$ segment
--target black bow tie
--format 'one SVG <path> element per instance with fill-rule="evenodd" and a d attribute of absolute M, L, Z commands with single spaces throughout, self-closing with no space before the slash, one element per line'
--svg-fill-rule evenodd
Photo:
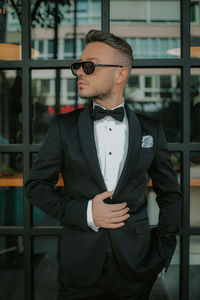
<path fill-rule="evenodd" d="M 92 115 L 94 119 L 95 120 L 99 120 L 105 117 L 106 116 L 110 116 L 115 119 L 122 122 L 124 118 L 124 109 L 123 107 L 119 107 L 115 109 L 111 110 L 107 110 L 102 108 L 101 107 L 96 105 L 93 110 Z"/>

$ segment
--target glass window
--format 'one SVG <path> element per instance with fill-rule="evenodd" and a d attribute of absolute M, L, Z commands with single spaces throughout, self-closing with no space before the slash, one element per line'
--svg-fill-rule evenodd
<path fill-rule="evenodd" d="M 88 11 L 88 0 L 78 0 L 77 3 L 77 8 L 78 12 L 82 12 L 87 13 Z"/>
<path fill-rule="evenodd" d="M 24 246 L 23 237 L 10 235 L 8 236 L 0 236 L 0 279 L 1 277 L 0 292 L 1 300 L 8 300 L 6 299 L 13 300 L 24 299 L 24 269 L 23 271 L 24 263 Z"/>
<path fill-rule="evenodd" d="M 150 88 L 151 88 L 152 84 L 151 80 L 152 78 L 148 76 L 146 76 L 145 79 L 145 87 Z"/>
<path fill-rule="evenodd" d="M 0 153 L 0 226 L 23 226 L 23 190 L 22 188 L 23 184 L 23 178 L 22 174 L 23 166 L 23 157 L 21 153 Z"/>
<path fill-rule="evenodd" d="M 48 40 L 48 54 L 49 54 L 53 55 L 54 51 L 54 44 L 53 40 Z"/>
<path fill-rule="evenodd" d="M 91 1 L 90 2 L 91 10 L 92 12 L 97 14 L 100 15 L 101 7 L 101 2 L 98 0 L 93 0 Z"/>
<path fill-rule="evenodd" d="M 190 40 L 190 53 L 191 57 L 200 58 L 200 1 L 196 0 L 190 0 L 190 35 L 191 33 Z"/>
<path fill-rule="evenodd" d="M 110 3 L 111 27 L 111 32 L 129 40 L 135 40 L 134 43 L 130 43 L 132 47 L 134 56 L 137 59 L 152 58 L 175 58 L 180 56 L 180 0 L 169 1 L 157 0 L 150 0 L 148 1 L 144 0 L 136 1 L 127 0 L 123 1 L 117 0 L 111 0 Z M 179 48 L 178 55 L 177 53 L 176 48 Z"/>
<path fill-rule="evenodd" d="M 74 41 L 75 43 L 74 39 L 65 39 L 64 42 L 64 58 L 73 58 L 74 46 Z"/>
<path fill-rule="evenodd" d="M 150 225 L 155 226 L 158 224 L 159 208 L 156 201 L 156 195 L 154 191 L 153 191 L 151 179 L 148 186 L 147 194 L 148 202 L 148 213 Z M 174 169 L 176 173 L 179 184 L 181 185 L 181 154 L 178 152 L 172 152 L 171 155 L 171 161 Z"/>
<path fill-rule="evenodd" d="M 190 134 L 190 138 L 191 142 L 200 142 L 200 68 L 192 68 L 191 71 L 190 93 L 191 97 L 190 96 L 191 102 L 191 123 L 190 130 L 191 128 Z"/>
<path fill-rule="evenodd" d="M 190 222 L 191 226 L 193 226 L 200 227 L 200 220 L 199 216 L 200 206 L 200 151 L 195 151 L 197 152 L 191 152 L 190 159 L 191 163 L 190 161 Z"/>
<path fill-rule="evenodd" d="M 200 236 L 191 236 L 190 239 L 190 264 L 189 283 L 189 288 L 190 286 L 189 295 L 189 299 L 196 300 L 200 299 L 199 298 L 199 287 L 200 267 Z"/>
<path fill-rule="evenodd" d="M 55 237 L 49 237 L 39 236 L 34 238 L 34 252 L 33 256 L 34 260 L 34 288 L 35 292 L 34 299 L 37 300 L 43 300 L 47 299 L 52 300 L 56 298 L 58 291 L 58 285 L 57 281 L 58 271 L 58 257 L 57 253 L 59 238 Z"/>
<path fill-rule="evenodd" d="M 41 79 L 41 94 L 45 94 L 45 95 L 49 93 L 50 90 L 49 89 L 50 80 L 46 79 Z"/>
<path fill-rule="evenodd" d="M 21 1 L 15 0 L 13 1 L 0 1 L 0 60 L 20 60 L 21 58 Z"/>
<path fill-rule="evenodd" d="M 33 204 L 33 226 L 59 226 L 59 222 L 55 219 L 51 217 L 45 213 L 35 206 Z M 63 194 L 63 182 L 62 177 L 60 174 L 59 180 L 57 184 L 56 190 L 61 194 Z M 32 153 L 31 157 L 32 159 L 31 166 L 35 162 L 38 156 L 38 154 L 36 153 Z"/>
<path fill-rule="evenodd" d="M 177 244 L 175 252 L 172 258 L 172 260 L 167 272 L 165 274 L 164 279 L 160 278 L 157 279 L 153 288 L 150 295 L 149 300 L 161 299 L 164 300 L 179 300 L 179 268 L 180 246 L 179 237 L 177 237 Z"/>
<path fill-rule="evenodd" d="M 85 100 L 78 99 L 78 94 L 77 96 L 75 87 L 76 83 L 76 78 L 71 74 L 71 70 L 64 69 L 66 70 L 32 70 L 32 142 L 39 144 L 43 142 L 44 136 L 47 131 L 50 122 L 55 113 L 66 113 L 71 111 L 75 109 L 77 100 L 79 104 L 78 108 L 80 108 L 85 104 Z M 56 81 L 60 88 L 56 92 Z"/>
<path fill-rule="evenodd" d="M 180 69 L 134 69 L 129 79 L 124 92 L 124 97 L 128 104 L 137 112 L 145 114 L 158 119 L 162 121 L 164 127 L 168 142 L 176 142 L 181 141 L 181 126 L 180 122 L 181 118 L 181 102 L 180 79 Z M 134 83 L 134 77 L 136 78 Z"/>
<path fill-rule="evenodd" d="M 67 91 L 70 92 L 74 92 L 76 87 L 76 83 L 74 79 L 67 79 L 67 84 L 68 82 L 67 86 L 68 88 Z"/>
<path fill-rule="evenodd" d="M 172 258 L 172 260 L 167 272 L 164 277 L 164 279 L 160 278 L 157 279 L 155 284 L 153 287 L 149 300 L 161 299 L 165 299 L 178 300 L 179 298 L 179 271 L 180 249 L 180 240 L 177 236 L 177 244 L 175 252 Z M 150 180 L 150 182 L 147 191 L 148 208 L 147 208 L 149 220 L 151 226 L 157 226 L 158 222 L 159 214 L 159 209 L 158 205 L 156 201 L 156 195 L 152 188 L 152 184 Z M 171 160 L 179 182 L 180 182 L 181 160 L 181 154 L 178 152 L 171 152 Z"/>
<path fill-rule="evenodd" d="M 44 45 L 43 40 L 39 40 L 39 52 L 42 53 L 44 52 Z"/>
<path fill-rule="evenodd" d="M 77 5 L 75 7 L 75 1 L 43 1 L 31 0 L 31 36 L 34 41 L 35 50 L 40 51 L 35 59 L 48 59 L 53 58 L 62 59 L 79 57 L 82 50 L 82 44 L 80 41 L 90 29 L 96 28 L 101 30 L 101 0 L 96 1 L 92 0 L 80 1 L 76 1 Z M 40 43 L 36 41 L 44 41 L 42 48 Z M 79 24 L 84 25 L 86 26 L 79 26 Z M 56 23 L 59 26 L 55 26 Z M 46 44 L 47 40 L 49 44 Z"/>
<path fill-rule="evenodd" d="M 0 144 L 15 144 L 22 143 L 22 105 L 21 101 L 22 91 L 22 74 L 21 70 L 0 70 Z"/>

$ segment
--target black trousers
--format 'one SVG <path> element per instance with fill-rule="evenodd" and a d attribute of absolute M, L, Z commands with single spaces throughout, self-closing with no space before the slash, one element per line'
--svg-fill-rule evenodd
<path fill-rule="evenodd" d="M 152 274 L 148 281 L 136 279 L 132 282 L 128 281 L 123 275 L 120 270 L 113 254 L 107 254 L 106 258 L 102 272 L 100 277 L 95 284 L 88 287 L 80 287 L 69 285 L 71 286 L 60 284 L 60 288 L 57 300 L 120 300 L 147 300 L 151 291 L 153 285 L 157 277 L 157 274 Z"/>

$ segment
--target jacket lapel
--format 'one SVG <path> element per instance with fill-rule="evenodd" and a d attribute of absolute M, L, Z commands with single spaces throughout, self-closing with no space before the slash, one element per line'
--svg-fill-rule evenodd
<path fill-rule="evenodd" d="M 91 117 L 91 115 L 92 103 L 90 103 L 87 108 L 84 109 L 80 114 L 78 121 L 78 128 L 79 138 L 81 146 L 82 152 L 84 156 L 87 163 L 88 167 L 102 190 L 102 191 L 106 191 L 106 188 L 104 180 L 101 171 L 98 159 L 95 142 L 94 137 L 93 121 Z"/>
<path fill-rule="evenodd" d="M 135 113 L 126 105 L 126 111 L 129 124 L 129 143 L 128 148 L 127 155 L 123 169 L 117 185 L 111 202 L 115 202 L 115 200 L 117 196 L 127 181 L 134 170 L 134 168 L 138 160 L 138 157 L 141 146 L 141 127 L 138 119 Z"/>

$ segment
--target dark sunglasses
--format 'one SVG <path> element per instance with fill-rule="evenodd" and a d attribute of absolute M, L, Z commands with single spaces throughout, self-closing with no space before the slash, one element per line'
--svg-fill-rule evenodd
<path fill-rule="evenodd" d="M 93 73 L 95 71 L 95 67 L 118 67 L 122 68 L 124 66 L 118 65 L 114 65 L 100 64 L 96 64 L 90 61 L 86 61 L 82 62 L 77 62 L 72 64 L 71 66 L 71 70 L 74 76 L 77 76 L 77 72 L 80 68 L 82 65 L 82 68 L 85 74 L 89 75 Z"/>

